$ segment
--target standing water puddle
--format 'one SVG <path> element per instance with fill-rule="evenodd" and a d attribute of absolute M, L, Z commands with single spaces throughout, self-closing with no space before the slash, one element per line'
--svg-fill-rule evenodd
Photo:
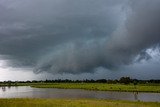
<path fill-rule="evenodd" d="M 145 93 L 139 92 L 141 93 L 131 92 L 124 92 L 106 91 L 93 91 L 78 89 L 65 89 L 47 88 L 33 88 L 29 86 L 18 86 L 16 87 L 0 87 L 0 98 L 77 98 L 75 99 L 82 98 L 86 98 L 103 99 L 117 100 L 121 100 L 140 101 L 147 101 L 156 102 L 160 102 L 160 93 Z"/>

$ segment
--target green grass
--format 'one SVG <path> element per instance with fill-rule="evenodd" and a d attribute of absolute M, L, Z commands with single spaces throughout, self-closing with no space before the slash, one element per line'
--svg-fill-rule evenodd
<path fill-rule="evenodd" d="M 51 83 L 45 84 L 45 83 L 43 84 L 37 84 L 31 85 L 31 87 L 40 88 L 56 88 L 71 89 L 80 89 L 91 90 L 106 91 L 117 91 L 132 92 L 152 92 L 159 93 L 160 91 L 160 85 L 138 85 L 134 86 L 133 84 L 126 85 L 122 84 L 114 84 L 98 83 Z"/>
<path fill-rule="evenodd" d="M 160 84 L 139 84 L 135 85 L 131 84 L 126 85 L 122 84 L 115 84 L 99 83 L 17 83 L 16 85 L 14 84 L 9 85 L 12 86 L 29 86 L 37 88 L 55 88 L 72 89 L 82 89 L 89 90 L 106 91 L 115 91 L 132 92 L 149 92 L 160 93 Z M 8 86 L 8 84 L 0 84 L 0 86 Z"/>
<path fill-rule="evenodd" d="M 0 107 L 159 107 L 160 105 L 160 103 L 156 102 L 139 102 L 123 101 L 119 101 L 103 100 L 87 99 L 28 99 L 24 98 L 26 99 L 0 99 Z"/>

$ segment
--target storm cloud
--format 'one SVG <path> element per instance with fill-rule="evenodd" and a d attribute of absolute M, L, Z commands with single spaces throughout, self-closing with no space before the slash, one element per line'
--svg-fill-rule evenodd
<path fill-rule="evenodd" d="M 88 72 L 90 73 L 94 72 L 97 68 L 102 67 L 111 70 L 117 69 L 123 66 L 134 63 L 136 58 L 139 56 L 138 61 L 151 58 L 146 49 L 159 48 L 160 38 L 160 1 L 158 0 L 150 1 L 152 0 L 136 0 L 134 1 L 124 0 L 75 0 L 16 0 L 13 2 L 9 0 L 1 0 L 0 5 L 0 51 L 1 59 L 7 60 L 9 66 L 22 68 L 27 67 L 32 68 L 35 73 L 45 72 L 54 73 L 69 73 L 76 74 Z"/>

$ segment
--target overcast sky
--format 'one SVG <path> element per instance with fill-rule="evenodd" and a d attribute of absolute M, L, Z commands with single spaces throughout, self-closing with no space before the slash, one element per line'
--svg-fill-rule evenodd
<path fill-rule="evenodd" d="M 0 0 L 0 81 L 7 80 L 22 80 L 45 79 L 98 79 L 102 78 L 111 79 L 117 79 L 123 76 L 130 76 L 131 78 L 144 79 L 160 79 L 160 51 L 159 47 L 160 39 L 160 0 Z"/>

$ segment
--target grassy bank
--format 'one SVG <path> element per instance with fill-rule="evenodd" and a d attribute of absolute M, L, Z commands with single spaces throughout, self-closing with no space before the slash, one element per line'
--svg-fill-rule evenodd
<path fill-rule="evenodd" d="M 72 89 L 82 89 L 89 90 L 106 91 L 115 91 L 132 92 L 149 92 L 160 93 L 160 84 L 139 84 L 135 85 L 131 84 L 123 85 L 125 84 L 115 84 L 99 83 L 19 83 L 15 84 L 9 84 L 11 85 L 5 84 L 0 84 L 0 87 L 5 86 L 30 86 L 36 88 L 55 88 Z"/>
<path fill-rule="evenodd" d="M 145 85 L 147 84 L 141 85 L 136 85 L 136 86 L 132 84 L 128 85 L 118 84 L 114 84 L 98 83 L 52 83 L 48 84 L 37 84 L 31 85 L 32 87 L 39 88 L 56 88 L 71 89 L 79 89 L 92 90 L 107 91 L 117 91 L 132 92 L 152 92 L 159 93 L 160 91 L 160 85 Z"/>
<path fill-rule="evenodd" d="M 160 103 L 156 102 L 137 102 L 123 101 L 119 101 L 103 100 L 86 99 L 0 99 L 0 107 L 159 107 Z"/>

